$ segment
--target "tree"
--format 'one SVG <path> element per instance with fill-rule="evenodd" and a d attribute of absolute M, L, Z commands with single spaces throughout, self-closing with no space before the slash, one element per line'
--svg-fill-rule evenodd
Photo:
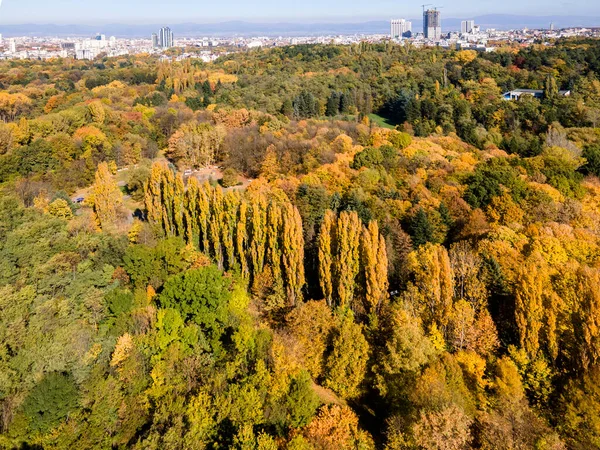
<path fill-rule="evenodd" d="M 369 350 L 369 346 L 362 332 L 362 326 L 355 323 L 353 314 L 348 310 L 340 319 L 340 323 L 334 334 L 332 342 L 332 351 L 327 358 L 325 374 L 325 385 L 333 390 L 344 398 L 356 398 L 360 393 L 360 387 L 366 372 Z"/>
<path fill-rule="evenodd" d="M 429 242 L 433 242 L 433 238 L 434 230 L 423 208 L 419 208 L 411 220 L 409 226 L 409 233 L 411 236 L 414 247 L 418 248 Z"/>
<path fill-rule="evenodd" d="M 325 215 L 322 222 L 318 238 L 319 281 L 322 292 L 327 303 L 331 308 L 333 305 L 333 293 L 334 287 L 333 283 L 334 255 L 336 253 L 334 245 L 335 241 L 336 214 L 332 211 L 328 210 Z"/>
<path fill-rule="evenodd" d="M 94 211 L 100 227 L 105 228 L 115 224 L 117 220 L 123 200 L 123 196 L 112 175 L 109 170 L 108 163 L 99 163 L 89 201 L 92 203 Z"/>
<path fill-rule="evenodd" d="M 47 209 L 49 214 L 55 217 L 66 219 L 72 219 L 73 215 L 72 211 L 67 201 L 61 198 L 58 198 L 48 205 Z"/>
<path fill-rule="evenodd" d="M 209 335 L 214 347 L 224 331 L 228 320 L 228 310 L 231 297 L 231 282 L 213 265 L 198 269 L 194 269 L 171 278 L 166 282 L 163 290 L 158 299 L 159 305 L 163 308 L 172 308 L 180 312 L 185 321 L 190 321 L 196 323 Z"/>
<path fill-rule="evenodd" d="M 346 406 L 333 405 L 322 407 L 317 417 L 306 427 L 305 434 L 308 441 L 316 448 L 324 450 L 346 450 L 361 449 L 370 450 L 374 449 L 374 444 L 371 437 L 365 432 L 359 429 L 358 422 L 358 418 L 350 408 Z"/>
<path fill-rule="evenodd" d="M 56 427 L 72 412 L 78 407 L 78 390 L 73 379 L 72 375 L 65 373 L 53 372 L 46 375 L 34 388 L 28 395 L 23 404 L 23 411 L 28 420 L 28 424 L 30 429 L 35 432 L 45 433 Z"/>
<path fill-rule="evenodd" d="M 581 378 L 570 381 L 563 394 L 560 401 L 560 428 L 568 440 L 569 447 L 577 450 L 600 446 L 600 368 L 594 367 L 585 372 Z"/>
<path fill-rule="evenodd" d="M 282 241 L 283 259 L 283 263 L 285 270 L 285 277 L 287 289 L 287 294 L 290 305 L 295 306 L 302 301 L 302 290 L 305 283 L 304 260 L 304 241 L 302 223 L 300 215 L 297 208 L 288 203 L 283 208 L 283 215 L 282 219 L 283 223 Z"/>
<path fill-rule="evenodd" d="M 472 439 L 470 432 L 470 427 L 473 421 L 465 414 L 463 410 L 455 405 L 451 405 L 439 411 L 427 412 L 421 412 L 419 421 L 413 425 L 412 430 L 417 445 L 421 448 L 427 450 L 461 450 L 470 448 L 470 443 Z"/>
<path fill-rule="evenodd" d="M 335 275 L 337 279 L 337 291 L 338 303 L 342 308 L 349 307 L 355 307 L 354 302 L 354 293 L 356 284 L 355 280 L 359 272 L 360 266 L 359 256 L 361 228 L 360 220 L 356 212 L 342 212 L 339 217 L 336 228 L 337 256 L 335 263 Z"/>
<path fill-rule="evenodd" d="M 515 316 L 519 332 L 521 345 L 527 352 L 530 358 L 535 359 L 540 346 L 540 331 L 543 325 L 543 300 L 545 277 L 541 269 L 534 261 L 529 261 L 520 272 L 517 281 L 515 296 Z"/>
<path fill-rule="evenodd" d="M 380 234 L 377 222 L 371 221 L 368 227 L 363 228 L 361 244 L 361 251 L 366 282 L 365 291 L 367 311 L 372 314 L 378 314 L 382 303 L 387 296 L 388 282 L 388 266 L 386 244 L 384 238 Z"/>
<path fill-rule="evenodd" d="M 414 285 L 422 296 L 421 304 L 419 306 L 421 315 L 426 326 L 435 323 L 440 329 L 445 331 L 452 312 L 454 288 L 454 278 L 448 254 L 445 248 L 439 245 L 427 244 L 409 255 L 409 265 L 414 277 Z"/>

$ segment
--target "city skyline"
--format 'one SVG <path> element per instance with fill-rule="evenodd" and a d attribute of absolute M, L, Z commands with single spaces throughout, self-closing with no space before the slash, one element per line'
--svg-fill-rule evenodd
<path fill-rule="evenodd" d="M 241 0 L 232 0 L 226 4 L 212 4 L 209 9 L 191 0 L 172 0 L 165 8 L 165 2 L 154 0 L 105 0 L 100 9 L 95 5 L 74 0 L 57 0 L 51 3 L 39 0 L 0 0 L 0 24 L 45 23 L 54 23 L 58 24 L 75 23 L 98 24 L 119 22 L 142 23 L 154 23 L 158 21 L 173 23 L 200 21 L 207 23 L 226 20 L 265 21 L 291 20 L 301 22 L 373 20 L 403 17 L 414 19 L 420 16 L 421 6 L 415 2 L 394 3 L 388 0 L 375 0 L 368 3 L 345 0 L 330 0 L 326 2 L 315 0 L 307 0 L 301 3 L 278 2 L 274 0 L 263 0 L 250 4 Z M 545 15 L 561 14 L 566 11 L 584 16 L 589 15 L 600 15 L 600 2 L 590 2 L 586 0 L 574 0 L 570 2 L 535 0 L 528 2 L 519 2 L 515 0 L 508 0 L 499 4 L 495 2 L 473 2 L 466 0 L 457 0 L 450 4 L 442 2 L 444 17 L 462 17 L 487 14 L 502 14 L 533 15 L 543 11 Z M 351 8 L 352 13 L 346 13 Z"/>

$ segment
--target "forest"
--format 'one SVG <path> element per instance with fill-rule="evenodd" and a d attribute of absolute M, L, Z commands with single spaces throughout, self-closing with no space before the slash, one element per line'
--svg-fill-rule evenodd
<path fill-rule="evenodd" d="M 198 60 L 168 61 L 147 55 L 79 61 L 70 59 L 0 61 L 0 449 L 466 450 L 584 450 L 600 448 L 600 40 L 562 39 L 546 45 L 505 44 L 492 53 L 391 44 L 305 45 L 232 52 L 209 64 Z M 543 89 L 543 98 L 503 99 L 503 93 L 515 89 Z"/>

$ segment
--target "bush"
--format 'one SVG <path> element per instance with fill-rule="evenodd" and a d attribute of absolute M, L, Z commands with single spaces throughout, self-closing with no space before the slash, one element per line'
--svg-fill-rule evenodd
<path fill-rule="evenodd" d="M 407 148 L 412 142 L 412 138 L 409 134 L 402 132 L 392 131 L 389 135 L 388 140 L 394 147 L 401 150 Z"/>
<path fill-rule="evenodd" d="M 225 188 L 236 186 L 239 184 L 239 177 L 238 173 L 235 169 L 231 168 L 227 168 L 223 173 L 223 177 L 221 181 L 221 185 Z"/>

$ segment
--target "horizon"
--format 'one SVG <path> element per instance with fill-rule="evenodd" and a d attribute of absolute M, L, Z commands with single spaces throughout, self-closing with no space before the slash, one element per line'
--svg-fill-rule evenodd
<path fill-rule="evenodd" d="M 0 25 L 48 24 L 59 25 L 110 25 L 115 24 L 152 25 L 161 23 L 180 24 L 198 23 L 207 24 L 242 21 L 248 23 L 360 23 L 401 18 L 418 20 L 422 13 L 421 5 L 410 2 L 395 4 L 389 0 L 375 0 L 367 4 L 337 0 L 322 1 L 308 0 L 301 4 L 283 4 L 274 0 L 261 0 L 250 5 L 242 0 L 233 0 L 225 5 L 214 4 L 207 8 L 189 0 L 170 1 L 167 9 L 160 0 L 104 0 L 101 8 L 74 0 L 58 0 L 49 4 L 40 0 L 0 0 Z M 569 2 L 549 2 L 542 0 L 524 3 L 516 0 L 508 0 L 499 5 L 489 2 L 471 2 L 467 0 L 459 0 L 450 5 L 429 5 L 441 9 L 442 15 L 447 18 L 466 19 L 478 16 L 497 15 L 538 17 L 543 16 L 562 16 L 567 9 L 571 15 L 583 17 L 600 16 L 600 2 L 592 4 L 586 0 L 576 0 Z M 352 6 L 352 13 L 346 12 Z"/>

